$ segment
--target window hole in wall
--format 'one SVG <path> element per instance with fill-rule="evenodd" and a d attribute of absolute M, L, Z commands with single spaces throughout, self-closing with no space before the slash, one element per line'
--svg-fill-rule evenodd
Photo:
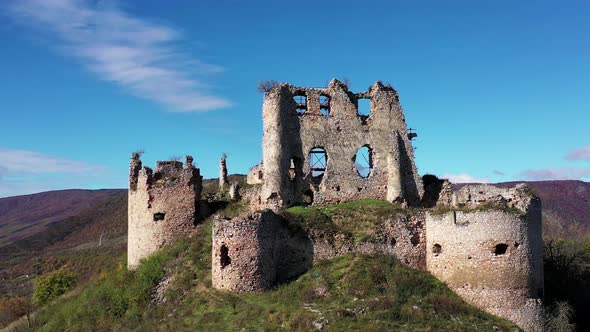
<path fill-rule="evenodd" d="M 153 221 L 156 222 L 165 220 L 165 213 L 158 212 L 153 215 Z"/>
<path fill-rule="evenodd" d="M 321 178 L 324 174 L 326 169 L 327 163 L 327 157 L 326 150 L 320 147 L 316 147 L 311 149 L 309 153 L 309 161 L 310 171 L 313 178 Z"/>
<path fill-rule="evenodd" d="M 307 98 L 304 94 L 300 93 L 302 94 L 296 94 L 293 99 L 296 105 L 296 111 L 298 115 L 304 115 L 307 110 Z"/>
<path fill-rule="evenodd" d="M 262 180 L 263 178 L 263 172 L 262 171 L 258 171 L 258 180 Z"/>
<path fill-rule="evenodd" d="M 372 150 L 369 145 L 365 145 L 358 149 L 356 154 L 353 158 L 353 161 L 359 175 L 363 178 L 367 178 L 370 174 L 373 168 L 373 155 Z"/>
<path fill-rule="evenodd" d="M 221 268 L 225 268 L 227 266 L 231 264 L 231 259 L 229 256 L 229 251 L 228 247 L 224 244 L 223 244 L 220 249 L 220 262 Z"/>
<path fill-rule="evenodd" d="M 311 189 L 304 192 L 301 197 L 301 203 L 306 206 L 312 204 L 314 199 L 314 195 L 312 190 Z"/>
<path fill-rule="evenodd" d="M 494 251 L 493 252 L 496 256 L 505 254 L 507 252 L 508 246 L 507 244 L 501 243 L 499 244 L 498 244 L 494 247 Z"/>
<path fill-rule="evenodd" d="M 357 111 L 359 116 L 363 117 L 368 117 L 371 113 L 371 99 L 361 98 L 357 100 Z"/>
<path fill-rule="evenodd" d="M 156 181 L 161 180 L 162 178 L 162 173 L 159 172 L 155 172 L 153 176 L 153 180 Z"/>
<path fill-rule="evenodd" d="M 330 113 L 330 97 L 326 95 L 320 95 L 320 100 L 319 98 L 320 106 L 320 113 L 325 116 L 328 116 Z"/>
<path fill-rule="evenodd" d="M 514 243 L 514 248 L 518 248 L 519 247 L 519 243 L 517 242 Z"/>
<path fill-rule="evenodd" d="M 293 157 L 290 162 L 289 175 L 290 180 L 294 180 L 301 175 L 302 175 L 302 163 L 301 159 L 297 157 Z"/>
<path fill-rule="evenodd" d="M 440 244 L 437 243 L 433 245 L 432 250 L 433 253 L 435 257 L 441 254 L 442 252 L 442 248 Z"/>

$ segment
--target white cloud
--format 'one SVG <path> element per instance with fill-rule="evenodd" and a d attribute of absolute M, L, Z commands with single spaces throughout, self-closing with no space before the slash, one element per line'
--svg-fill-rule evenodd
<path fill-rule="evenodd" d="M 457 174 L 447 174 L 449 173 L 442 175 L 442 178 L 447 179 L 452 182 L 455 183 L 488 183 L 491 181 L 487 178 L 477 178 L 465 173 Z"/>
<path fill-rule="evenodd" d="M 586 160 L 590 161 L 590 144 L 581 148 L 571 150 L 566 157 L 567 160 L 575 161 L 578 160 Z"/>
<path fill-rule="evenodd" d="M 41 33 L 48 33 L 48 37 L 64 54 L 77 58 L 90 70 L 104 80 L 115 82 L 133 94 L 143 98 L 153 100 L 170 107 L 175 111 L 202 111 L 225 107 L 231 105 L 228 101 L 210 93 L 209 88 L 204 82 L 205 77 L 209 74 L 221 71 L 221 67 L 204 63 L 189 56 L 180 50 L 178 43 L 182 39 L 179 32 L 167 26 L 153 23 L 131 16 L 115 6 L 108 6 L 104 3 L 85 0 L 18 0 L 7 6 L 9 15 L 18 23 L 35 29 Z"/>
<path fill-rule="evenodd" d="M 580 180 L 583 178 L 590 178 L 590 168 L 563 167 L 563 168 L 532 169 L 526 170 L 521 174 L 525 179 L 530 180 L 536 181 L 543 180 Z"/>
<path fill-rule="evenodd" d="M 99 174 L 106 171 L 106 167 L 87 163 L 48 155 L 34 151 L 5 149 L 0 148 L 0 169 L 3 175 L 7 176 L 12 173 L 27 173 L 31 174 L 50 173 L 68 173 Z"/>
<path fill-rule="evenodd" d="M 86 162 L 68 159 L 27 150 L 0 149 L 0 197 L 28 194 L 43 191 L 59 189 L 109 187 L 120 187 L 125 184 L 125 180 L 112 177 L 106 166 L 90 164 Z"/>

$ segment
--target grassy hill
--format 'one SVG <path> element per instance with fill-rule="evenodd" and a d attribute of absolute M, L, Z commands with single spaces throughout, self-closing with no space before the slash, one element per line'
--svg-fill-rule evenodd
<path fill-rule="evenodd" d="M 24 314 L 32 289 L 32 281 L 39 276 L 61 268 L 71 270 L 79 275 L 78 283 L 81 287 L 71 294 L 85 293 L 89 282 L 95 286 L 117 277 L 122 282 L 136 282 L 137 273 L 124 273 L 127 229 L 127 196 L 125 190 L 106 190 L 102 191 L 59 191 L 0 199 L 0 235 L 6 239 L 20 220 L 26 225 L 37 225 L 42 231 L 29 233 L 25 232 L 0 246 L 0 327 Z M 545 267 L 547 306 L 556 301 L 567 301 L 575 307 L 580 328 L 589 327 L 590 303 L 587 290 L 590 277 L 590 242 L 584 237 L 590 224 L 590 184 L 578 181 L 549 181 L 530 183 L 544 200 L 544 225 L 556 225 L 557 240 L 552 244 L 557 253 L 546 254 Z M 170 290 L 182 291 L 180 280 L 185 280 L 190 285 L 197 286 L 207 294 L 224 299 L 229 297 L 240 303 L 255 295 L 239 295 L 237 299 L 207 288 L 209 265 L 202 263 L 210 260 L 209 253 L 192 254 L 186 251 L 202 247 L 190 240 L 181 248 L 171 266 L 165 266 L 166 276 L 176 270 L 188 271 L 186 276 L 170 278 Z M 386 257 L 351 257 L 324 262 L 292 285 L 286 285 L 269 294 L 276 298 L 283 287 L 295 287 L 305 280 L 316 281 L 312 273 L 319 273 L 327 283 L 329 273 L 320 269 L 336 269 L 344 259 L 353 271 L 359 268 L 371 275 L 360 263 L 368 260 L 399 272 L 405 268 L 389 266 Z M 175 301 L 171 296 L 163 305 L 151 307 L 145 312 L 177 327 L 188 317 L 188 311 L 177 316 L 174 306 L 169 305 Z M 367 207 L 346 204 L 347 211 L 335 211 L 330 207 L 300 211 L 293 207 L 290 212 L 341 216 L 378 215 L 379 211 L 365 211 Z M 328 321 L 324 326 L 330 326 L 333 319 L 340 320 L 345 311 L 332 317 L 327 305 L 333 301 L 347 304 L 341 294 L 330 291 L 331 297 L 319 301 L 319 310 Z M 335 225 L 341 226 L 354 237 L 364 238 L 368 235 L 363 227 L 370 226 L 372 222 L 342 224 L 343 220 L 336 218 Z M 204 180 L 204 197 L 214 199 L 217 188 L 217 179 Z M 195 303 L 210 299 L 200 299 L 193 294 L 196 290 L 191 286 L 185 296 L 190 296 Z M 268 304 L 269 299 L 257 299 L 265 303 L 262 308 L 272 311 L 281 304 Z M 129 326 L 124 317 L 114 317 L 113 321 L 116 326 Z M 230 214 L 244 207 L 229 205 L 226 212 Z M 292 316 L 280 311 L 282 317 L 296 326 Z M 307 306 L 300 315 L 312 314 L 316 308 Z M 337 289 L 343 289 L 345 281 L 332 281 Z M 402 309 L 387 313 L 398 319 Z M 225 207 L 227 202 L 211 206 L 211 210 Z M 244 181 L 243 176 L 235 175 L 230 179 Z M 356 319 L 364 322 L 364 315 L 355 314 Z M 86 199 L 81 202 L 74 199 L 77 194 Z M 298 294 L 303 303 L 307 303 L 304 294 Z M 206 316 L 217 317 L 215 313 L 209 312 Z M 203 318 L 192 318 L 202 323 Z M 460 330 L 469 328 L 462 325 Z"/>
<path fill-rule="evenodd" d="M 293 282 L 278 287 L 272 291 L 249 294 L 239 294 L 213 289 L 211 285 L 211 222 L 207 221 L 199 226 L 193 238 L 175 243 L 146 260 L 133 272 L 126 272 L 124 258 L 120 258 L 118 268 L 108 272 L 40 310 L 33 320 L 33 328 L 43 331 L 137 330 L 300 331 L 320 330 L 327 331 L 381 331 L 402 330 L 425 331 L 509 331 L 517 329 L 513 324 L 480 311 L 465 303 L 442 283 L 427 273 L 410 269 L 399 264 L 388 256 L 368 256 L 352 254 L 342 257 L 323 261 Z M 22 324 L 20 330 L 26 330 Z"/>

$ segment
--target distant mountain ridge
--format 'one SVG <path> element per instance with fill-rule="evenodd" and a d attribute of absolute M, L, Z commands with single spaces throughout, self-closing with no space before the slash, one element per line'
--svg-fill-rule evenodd
<path fill-rule="evenodd" d="M 494 186 L 503 187 L 510 187 L 520 183 L 525 183 L 535 190 L 541 199 L 543 212 L 544 231 L 561 231 L 569 236 L 576 235 L 570 233 L 582 230 L 586 232 L 590 231 L 590 183 L 577 180 L 553 180 L 551 181 L 516 181 L 493 184 Z M 459 189 L 468 184 L 456 184 L 454 189 Z"/>
<path fill-rule="evenodd" d="M 127 189 L 112 189 L 90 190 L 73 189 L 67 190 L 51 191 L 28 195 L 0 198 L 0 247 L 16 241 L 28 238 L 47 229 L 48 225 L 59 222 L 105 203 L 116 196 L 125 194 Z M 576 180 L 555 180 L 553 181 L 516 181 L 493 184 L 502 187 L 508 187 L 520 183 L 526 183 L 534 189 L 542 199 L 543 205 L 544 220 L 549 223 L 563 225 L 576 224 L 590 231 L 590 183 Z M 207 185 L 216 185 L 216 179 L 209 179 L 205 181 Z M 460 188 L 466 184 L 456 184 L 456 188 Z"/>
<path fill-rule="evenodd" d="M 52 223 L 62 221 L 69 217 L 77 215 L 83 211 L 101 204 L 112 198 L 115 195 L 126 192 L 126 189 L 109 189 L 93 190 L 71 189 L 45 192 L 4 198 L 0 198 L 0 247 L 4 246 L 12 242 L 17 241 L 46 230 L 48 225 Z"/>

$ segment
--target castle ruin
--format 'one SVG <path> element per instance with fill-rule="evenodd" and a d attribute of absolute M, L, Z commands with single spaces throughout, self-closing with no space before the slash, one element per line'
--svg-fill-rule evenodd
<path fill-rule="evenodd" d="M 392 88 L 377 82 L 364 92 L 352 93 L 344 83 L 334 80 L 325 88 L 305 88 L 284 84 L 275 85 L 265 93 L 263 108 L 263 161 L 250 169 L 247 176 L 248 190 L 235 186 L 232 198 L 248 201 L 251 212 L 234 218 L 213 217 L 212 242 L 212 285 L 216 288 L 239 292 L 263 291 L 293 280 L 311 268 L 315 262 L 355 252 L 369 254 L 386 254 L 413 268 L 428 271 L 445 283 L 467 302 L 481 309 L 512 321 L 527 331 L 543 331 L 543 282 L 541 202 L 525 185 L 503 188 L 487 185 L 467 185 L 457 190 L 449 183 L 423 183 L 416 169 L 411 141 L 416 135 L 407 128 L 397 92 Z M 155 173 L 142 166 L 138 156 L 134 155 L 131 161 L 129 203 L 129 267 L 135 267 L 139 261 L 169 241 L 190 234 L 197 220 L 201 183 L 199 172 L 188 157 L 184 166 L 179 162 L 159 162 Z M 375 241 L 354 242 L 338 231 L 326 232 L 319 229 L 305 229 L 287 220 L 282 214 L 284 208 L 298 204 L 325 205 L 352 201 L 364 198 L 385 200 L 404 208 L 406 212 L 384 218 L 375 230 Z M 363 111 L 362 100 L 368 104 Z"/>
<path fill-rule="evenodd" d="M 306 88 L 283 84 L 277 85 L 265 93 L 263 107 L 263 169 L 264 179 L 256 209 L 269 208 L 275 210 L 299 203 L 303 194 L 315 204 L 331 204 L 367 198 L 376 198 L 415 206 L 419 205 L 422 191 L 413 156 L 413 151 L 397 93 L 394 89 L 377 82 L 368 91 L 355 94 L 349 91 L 346 85 L 333 79 L 327 88 Z M 367 101 L 367 110 L 359 109 L 359 101 Z"/>
<path fill-rule="evenodd" d="M 198 218 L 202 181 L 199 169 L 193 166 L 193 160 L 192 156 L 186 156 L 184 165 L 178 161 L 158 161 L 155 172 L 150 167 L 142 167 L 139 153 L 133 153 L 131 159 L 128 198 L 128 268 L 135 268 L 141 259 L 148 256 L 166 244 L 180 238 L 188 236 L 192 231 Z"/>

